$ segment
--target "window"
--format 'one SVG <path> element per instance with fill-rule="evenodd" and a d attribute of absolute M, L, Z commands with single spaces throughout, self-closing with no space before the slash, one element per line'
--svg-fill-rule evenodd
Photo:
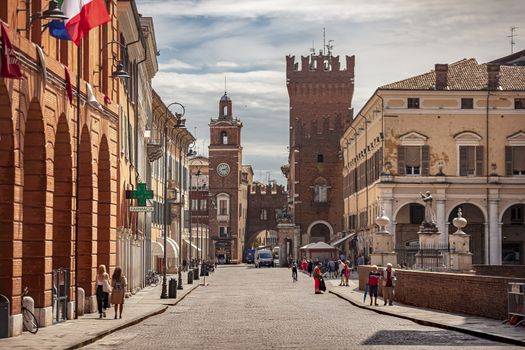
<path fill-rule="evenodd" d="M 517 176 L 525 175 L 525 146 L 506 146 L 505 149 L 506 172 L 506 176 L 519 175 Z"/>
<path fill-rule="evenodd" d="M 514 100 L 515 104 L 515 106 L 514 104 L 515 109 L 525 109 L 525 98 L 515 98 Z"/>
<path fill-rule="evenodd" d="M 459 158 L 460 176 L 482 176 L 483 158 L 483 146 L 459 146 Z"/>
<path fill-rule="evenodd" d="M 228 215 L 228 200 L 226 199 L 220 199 L 219 202 L 219 215 Z"/>
<path fill-rule="evenodd" d="M 413 224 L 421 224 L 424 220 L 424 208 L 422 205 L 416 204 L 410 204 L 410 223 Z"/>
<path fill-rule="evenodd" d="M 260 220 L 267 220 L 267 211 L 266 209 L 262 209 L 260 213 Z"/>
<path fill-rule="evenodd" d="M 515 206 L 511 207 L 511 224 L 517 224 L 522 225 L 524 220 L 523 219 L 523 206 L 521 205 L 513 205 Z"/>
<path fill-rule="evenodd" d="M 464 109 L 473 109 L 473 98 L 462 98 L 461 101 L 461 108 Z"/>
<path fill-rule="evenodd" d="M 407 101 L 407 105 L 409 109 L 419 109 L 419 98 L 408 98 Z"/>
<path fill-rule="evenodd" d="M 224 131 L 222 131 L 221 134 L 221 143 L 225 145 L 228 144 L 228 137 L 226 132 Z"/>
<path fill-rule="evenodd" d="M 421 175 L 421 146 L 405 146 L 405 175 Z"/>
<path fill-rule="evenodd" d="M 318 154 L 317 157 L 317 161 L 318 163 L 322 163 L 324 162 L 324 158 L 323 154 Z"/>
<path fill-rule="evenodd" d="M 328 187 L 325 185 L 316 185 L 314 188 L 314 202 L 319 203 L 323 203 L 327 202 L 327 195 Z"/>
<path fill-rule="evenodd" d="M 227 227 L 222 226 L 220 227 L 219 228 L 219 237 L 223 238 L 227 237 Z"/>
<path fill-rule="evenodd" d="M 192 211 L 198 210 L 197 205 L 198 201 L 196 199 L 192 199 Z"/>
<path fill-rule="evenodd" d="M 205 200 L 200 200 L 200 207 L 202 211 L 206 211 L 207 209 L 207 201 Z"/>

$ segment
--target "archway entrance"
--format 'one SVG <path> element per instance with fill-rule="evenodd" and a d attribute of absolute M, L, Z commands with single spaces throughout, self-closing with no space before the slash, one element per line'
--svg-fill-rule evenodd
<path fill-rule="evenodd" d="M 457 217 L 458 209 L 461 208 L 463 217 L 467 219 L 468 223 L 464 230 L 470 237 L 470 250 L 473 255 L 472 260 L 473 264 L 484 264 L 485 248 L 485 220 L 483 212 L 476 206 L 468 203 L 464 203 L 455 207 L 451 212 L 448 218 L 448 222 L 449 226 L 448 230 L 449 234 L 453 234 L 457 229 L 452 225 L 453 219 Z"/>
<path fill-rule="evenodd" d="M 327 243 L 330 241 L 331 237 L 333 231 L 331 227 L 327 222 L 323 221 L 318 221 L 311 224 L 308 230 L 308 234 L 310 238 L 310 243 L 323 242 Z"/>
<path fill-rule="evenodd" d="M 521 204 L 515 204 L 510 207 L 502 214 L 502 264 L 508 265 L 510 264 L 523 265 L 525 261 L 523 255 L 525 251 L 525 224 L 524 217 L 525 205 L 520 203 Z"/>
<path fill-rule="evenodd" d="M 416 254 L 419 249 L 419 236 L 418 234 L 419 228 L 424 219 L 424 213 L 425 209 L 423 205 L 416 203 L 408 203 L 400 208 L 396 214 L 394 222 L 396 223 L 395 232 L 395 249 L 398 256 L 398 262 L 403 265 L 408 266 L 413 266 L 416 262 Z"/>

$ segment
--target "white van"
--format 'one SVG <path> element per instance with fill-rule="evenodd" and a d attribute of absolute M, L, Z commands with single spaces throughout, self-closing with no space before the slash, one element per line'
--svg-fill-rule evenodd
<path fill-rule="evenodd" d="M 273 267 L 274 263 L 272 253 L 270 250 L 264 249 L 260 249 L 262 250 L 256 250 L 254 258 L 255 269 L 256 268 L 263 266 Z"/>

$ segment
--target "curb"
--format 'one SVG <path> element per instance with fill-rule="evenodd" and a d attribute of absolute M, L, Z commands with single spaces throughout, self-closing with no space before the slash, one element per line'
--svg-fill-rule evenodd
<path fill-rule="evenodd" d="M 337 292 L 331 290 L 328 292 L 344 300 L 357 307 L 375 312 L 381 314 L 408 320 L 421 325 L 434 327 L 454 331 L 475 336 L 481 338 L 505 343 L 514 345 L 525 346 L 525 341 L 523 341 L 495 334 L 473 330 L 451 325 L 448 325 L 431 321 L 425 320 L 390 312 L 375 308 L 371 308 L 356 302 L 345 296 Z"/>
<path fill-rule="evenodd" d="M 200 286 L 197 284 L 190 289 L 184 296 L 177 300 L 173 303 L 167 304 L 161 304 L 161 308 L 154 311 L 131 320 L 130 321 L 119 326 L 105 331 L 100 332 L 90 339 L 84 340 L 78 343 L 68 347 L 64 349 L 66 350 L 79 349 L 95 342 L 99 340 L 108 335 L 139 323 L 149 318 L 163 313 L 171 306 L 175 306 L 196 289 Z"/>

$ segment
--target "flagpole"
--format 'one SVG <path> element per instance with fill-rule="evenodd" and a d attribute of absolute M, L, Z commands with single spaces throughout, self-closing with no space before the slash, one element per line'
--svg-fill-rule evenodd
<path fill-rule="evenodd" d="M 75 260 L 74 266 L 75 272 L 75 319 L 77 319 L 79 309 L 78 304 L 79 300 L 78 271 L 78 258 L 79 230 L 79 178 L 80 156 L 80 88 L 81 66 L 82 61 L 81 58 L 81 47 L 82 41 L 81 39 L 77 47 L 77 86 L 76 125 L 76 164 L 75 183 L 76 181 L 75 190 L 75 225 L 74 229 L 75 233 L 75 248 L 74 252 Z"/>

